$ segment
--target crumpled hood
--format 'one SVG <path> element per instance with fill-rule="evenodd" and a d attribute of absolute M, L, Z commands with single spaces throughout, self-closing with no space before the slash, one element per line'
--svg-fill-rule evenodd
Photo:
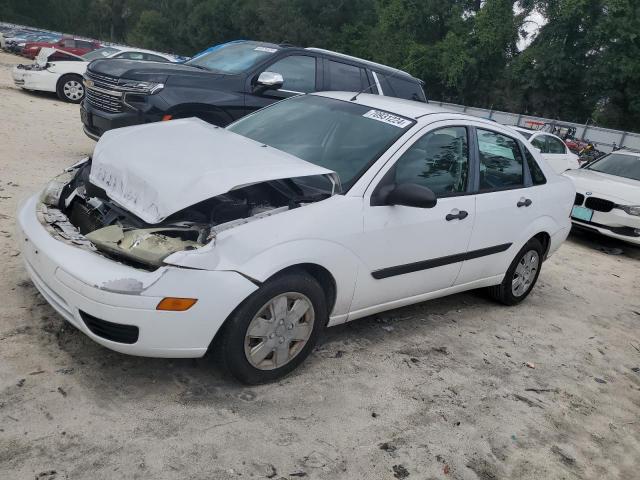
<path fill-rule="evenodd" d="M 240 187 L 271 180 L 317 175 L 336 175 L 331 171 L 315 165 L 283 152 L 195 118 L 191 118 L 109 130 L 101 137 L 94 151 L 90 176 L 91 183 L 105 190 L 109 198 L 146 222 L 152 224 L 158 223 L 174 213 L 200 202 Z"/>
<path fill-rule="evenodd" d="M 603 197 L 623 205 L 640 205 L 640 181 L 625 178 L 587 169 L 567 170 L 564 175 L 568 176 L 574 183 L 576 187 L 576 191 L 580 193 L 590 192 L 595 196 Z"/>

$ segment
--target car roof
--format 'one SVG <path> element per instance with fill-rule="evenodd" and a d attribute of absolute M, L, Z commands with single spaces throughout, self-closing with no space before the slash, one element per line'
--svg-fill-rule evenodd
<path fill-rule="evenodd" d="M 176 58 L 172 55 L 163 53 L 155 51 L 139 48 L 125 46 L 115 45 L 111 45 L 107 46 L 103 46 L 102 48 L 112 48 L 116 49 L 120 52 L 134 52 L 147 53 L 156 55 L 161 56 L 165 58 Z"/>
<path fill-rule="evenodd" d="M 353 103 L 387 111 L 410 118 L 417 118 L 431 114 L 454 114 L 456 118 L 465 117 L 475 120 L 483 120 L 476 117 L 454 112 L 438 106 L 426 103 L 377 94 L 359 93 Z M 339 92 L 332 91 L 312 93 L 314 95 L 346 101 L 350 101 L 357 92 Z"/>
<path fill-rule="evenodd" d="M 640 157 L 640 151 L 638 151 L 627 149 L 619 149 L 621 150 L 616 150 L 610 153 L 615 153 L 628 155 L 633 156 Z"/>

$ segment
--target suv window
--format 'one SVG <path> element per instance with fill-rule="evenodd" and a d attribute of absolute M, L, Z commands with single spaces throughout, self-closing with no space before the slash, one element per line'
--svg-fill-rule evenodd
<path fill-rule="evenodd" d="M 417 80 L 413 81 L 378 72 L 376 72 L 376 76 L 377 76 L 384 95 L 400 98 L 425 102 L 426 98 L 422 87 Z"/>
<path fill-rule="evenodd" d="M 468 174 L 468 150 L 467 131 L 465 127 L 446 127 L 428 133 L 415 142 L 400 158 L 395 165 L 395 184 L 414 183 L 430 188 L 438 197 L 466 191 Z"/>
<path fill-rule="evenodd" d="M 362 76 L 363 78 L 363 70 L 358 67 L 330 60 L 327 62 L 328 66 L 328 82 L 327 89 L 335 91 L 360 91 L 363 87 Z"/>
<path fill-rule="evenodd" d="M 546 183 L 546 179 L 544 175 L 537 162 L 529 150 L 524 146 L 522 146 L 522 150 L 525 152 L 525 156 L 530 173 L 533 185 L 541 185 Z"/>
<path fill-rule="evenodd" d="M 541 135 L 536 137 L 531 141 L 531 143 L 534 147 L 539 149 L 542 153 L 548 153 L 547 145 L 545 141 L 545 135 Z"/>
<path fill-rule="evenodd" d="M 279 73 L 283 76 L 284 82 L 282 89 L 296 92 L 307 93 L 315 91 L 316 77 L 316 58 L 311 56 L 293 55 L 277 61 L 266 69 L 271 72 Z"/>
<path fill-rule="evenodd" d="M 557 138 L 545 135 L 547 142 L 547 147 L 548 153 L 553 154 L 565 154 L 566 150 L 564 144 Z"/>
<path fill-rule="evenodd" d="M 523 159 L 517 141 L 507 136 L 487 130 L 478 129 L 477 134 L 480 157 L 480 190 L 484 191 L 511 188 L 523 186 L 524 182 L 523 167 Z"/>

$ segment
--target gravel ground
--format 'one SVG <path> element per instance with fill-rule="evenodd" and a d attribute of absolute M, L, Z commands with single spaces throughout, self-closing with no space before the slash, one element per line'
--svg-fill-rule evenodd
<path fill-rule="evenodd" d="M 509 308 L 493 304 L 480 293 L 467 293 L 389 312 L 331 329 L 304 365 L 280 383 L 246 389 L 218 372 L 211 359 L 168 360 L 128 357 L 102 348 L 64 322 L 37 292 L 24 271 L 13 233 L 16 204 L 64 167 L 90 153 L 94 144 L 82 134 L 77 106 L 59 102 L 55 96 L 23 92 L 11 85 L 10 70 L 19 58 L 0 53 L 0 303 L 0 479 L 232 479 L 241 478 L 330 479 L 626 479 L 637 478 L 640 467 L 640 249 L 597 237 L 574 235 L 544 266 L 537 286 L 522 306 Z M 623 249 L 621 254 L 611 255 L 611 249 Z"/>

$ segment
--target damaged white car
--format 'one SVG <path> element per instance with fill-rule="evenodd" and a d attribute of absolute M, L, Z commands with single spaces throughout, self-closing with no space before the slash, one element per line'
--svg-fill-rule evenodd
<path fill-rule="evenodd" d="M 272 381 L 293 370 L 308 356 L 323 328 L 370 314 L 466 290 L 485 287 L 501 302 L 514 305 L 524 299 L 535 285 L 543 260 L 558 248 L 570 230 L 569 216 L 575 193 L 570 181 L 555 174 L 518 134 L 495 123 L 419 103 L 376 95 L 333 92 L 298 96 L 256 112 L 223 129 L 193 118 L 111 130 L 100 139 L 91 158 L 73 167 L 23 204 L 18 214 L 24 260 L 34 284 L 57 311 L 96 342 L 123 353 L 160 357 L 198 357 L 215 348 L 232 374 L 245 383 Z"/>

